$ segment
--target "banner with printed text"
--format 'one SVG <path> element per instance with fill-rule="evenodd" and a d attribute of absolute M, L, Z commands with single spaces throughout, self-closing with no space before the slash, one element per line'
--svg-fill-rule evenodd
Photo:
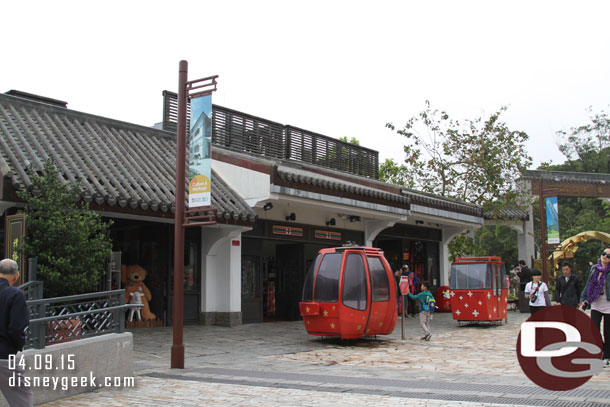
<path fill-rule="evenodd" d="M 191 99 L 191 113 L 189 143 L 189 208 L 193 208 L 211 205 L 211 141 L 212 107 L 211 94 Z"/>
<path fill-rule="evenodd" d="M 549 197 L 545 198 L 547 231 L 547 244 L 560 244 L 559 230 L 558 211 L 558 206 L 557 197 Z"/>

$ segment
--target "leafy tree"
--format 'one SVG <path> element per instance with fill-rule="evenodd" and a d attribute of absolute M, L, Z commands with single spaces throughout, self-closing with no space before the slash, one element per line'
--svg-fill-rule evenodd
<path fill-rule="evenodd" d="M 348 140 L 348 137 L 346 136 L 342 136 L 344 137 L 339 137 L 339 140 L 344 142 L 359 146 L 360 145 L 360 141 L 357 138 L 353 137 L 352 138 Z"/>
<path fill-rule="evenodd" d="M 528 138 L 526 133 L 509 129 L 507 125 L 500 120 L 500 116 L 507 108 L 503 107 L 486 118 L 467 119 L 462 121 L 451 119 L 448 113 L 431 108 L 430 102 L 426 101 L 426 108 L 416 116 L 409 119 L 402 129 L 397 129 L 391 122 L 385 126 L 404 136 L 408 143 L 403 147 L 406 157 L 404 165 L 398 166 L 386 161 L 383 176 L 393 175 L 393 179 L 406 181 L 407 185 L 423 191 L 482 205 L 486 211 L 496 211 L 506 206 L 517 207 L 521 206 L 515 181 L 532 162 L 525 149 L 524 143 Z"/>
<path fill-rule="evenodd" d="M 416 187 L 414 179 L 409 177 L 409 170 L 407 166 L 403 165 L 399 165 L 391 158 L 386 158 L 385 162 L 380 165 L 379 174 L 380 179 L 390 183 L 398 185 L 402 185 L 408 188 L 414 188 Z"/>
<path fill-rule="evenodd" d="M 517 236 L 517 232 L 509 227 L 504 225 L 485 225 L 474 232 L 472 236 L 467 233 L 461 234 L 455 237 L 449 245 L 450 261 L 454 261 L 456 257 L 471 256 L 500 256 L 505 263 L 508 270 L 518 263 L 518 252 L 516 244 Z"/>
<path fill-rule="evenodd" d="M 538 168 L 546 170 L 598 173 L 610 173 L 610 116 L 605 110 L 595 114 L 589 107 L 590 123 L 572 128 L 568 131 L 558 131 L 557 134 L 562 142 L 558 147 L 567 160 L 563 164 L 557 164 L 544 163 Z M 559 197 L 559 227 L 562 240 L 587 230 L 610 231 L 610 203 L 599 199 L 574 197 Z M 586 274 L 589 269 L 589 262 L 597 259 L 605 243 L 595 240 L 580 243 L 573 259 L 568 259 L 574 266 L 574 272 Z M 540 251 L 541 244 L 539 217 L 538 210 L 534 210 L 535 222 L 536 244 Z"/>
<path fill-rule="evenodd" d="M 449 261 L 453 262 L 456 258 L 460 257 L 475 256 L 483 256 L 484 254 L 482 249 L 475 244 L 475 239 L 466 232 L 459 235 L 455 236 L 452 240 L 449 245 Z"/>
<path fill-rule="evenodd" d="M 29 175 L 32 181 L 32 187 L 19 193 L 20 198 L 26 200 L 26 221 L 27 233 L 25 239 L 25 249 L 29 256 L 38 258 L 38 275 L 44 282 L 44 297 L 51 297 L 78 294 L 92 290 L 96 287 L 105 269 L 105 261 L 111 252 L 111 243 L 108 233 L 111 222 L 105 223 L 99 215 L 89 209 L 86 203 L 78 204 L 79 192 L 79 185 L 61 184 L 58 170 L 50 159 L 45 164 L 41 175 L 31 171 Z"/>
<path fill-rule="evenodd" d="M 569 132 L 563 131 L 558 131 L 557 134 L 563 142 L 559 147 L 560 150 L 568 160 L 564 164 L 557 166 L 546 166 L 550 169 L 561 169 L 567 171 L 598 173 L 610 173 L 610 116 L 603 110 L 599 113 L 594 113 L 589 107 L 590 119 L 590 123 L 575 128 L 571 128 Z"/>

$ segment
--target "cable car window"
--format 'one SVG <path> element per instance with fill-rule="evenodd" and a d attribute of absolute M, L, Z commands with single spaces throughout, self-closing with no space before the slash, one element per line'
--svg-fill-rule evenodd
<path fill-rule="evenodd" d="M 329 253 L 322 258 L 315 281 L 315 301 L 322 302 L 338 302 L 338 296 L 339 278 L 341 270 L 342 253 Z"/>
<path fill-rule="evenodd" d="M 472 264 L 453 264 L 451 270 L 451 289 L 491 289 L 491 265 L 488 263 L 474 263 Z"/>
<path fill-rule="evenodd" d="M 376 257 L 368 257 L 368 264 L 372 282 L 372 301 L 385 301 L 389 300 L 389 295 L 390 287 L 388 278 L 386 270 L 380 258 Z"/>
<path fill-rule="evenodd" d="M 501 266 L 498 264 L 494 266 L 495 268 L 496 280 L 494 296 L 500 296 L 503 284 L 503 279 L 502 270 Z"/>
<path fill-rule="evenodd" d="M 360 254 L 352 253 L 354 254 L 348 254 L 345 268 L 343 284 L 343 304 L 351 308 L 359 310 L 365 310 L 367 306 L 367 287 L 366 274 L 363 259 Z"/>
<path fill-rule="evenodd" d="M 503 289 L 508 289 L 509 287 L 509 281 L 506 277 L 507 275 L 506 268 L 504 264 L 502 264 L 502 276 L 503 286 L 502 284 Z"/>
<path fill-rule="evenodd" d="M 307 302 L 311 302 L 313 298 L 313 286 L 314 280 L 313 276 L 316 269 L 320 261 L 321 255 L 318 255 L 315 260 L 315 261 L 311 263 L 307 272 L 303 288 L 302 297 L 302 301 Z"/>

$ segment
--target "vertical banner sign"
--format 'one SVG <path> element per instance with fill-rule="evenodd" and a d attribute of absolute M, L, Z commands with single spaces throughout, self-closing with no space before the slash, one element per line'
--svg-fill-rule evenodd
<path fill-rule="evenodd" d="M 547 244 L 559 244 L 560 242 L 559 232 L 558 211 L 558 206 L 557 197 L 549 197 L 545 198 L 547 231 Z"/>
<path fill-rule="evenodd" d="M 191 112 L 189 144 L 189 208 L 193 208 L 211 205 L 211 142 L 212 104 L 211 94 L 191 99 Z"/>

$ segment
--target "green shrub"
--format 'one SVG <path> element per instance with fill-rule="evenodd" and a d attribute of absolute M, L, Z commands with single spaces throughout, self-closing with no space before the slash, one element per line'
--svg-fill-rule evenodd
<path fill-rule="evenodd" d="M 52 297 L 78 294 L 95 290 L 105 270 L 105 264 L 112 247 L 108 232 L 111 222 L 104 222 L 101 216 L 89 209 L 87 203 L 79 203 L 79 194 L 80 184 L 61 183 L 58 169 L 52 161 L 48 160 L 41 175 L 30 170 L 28 174 L 32 182 L 32 187 L 19 192 L 19 197 L 26 201 L 26 227 L 25 248 L 27 255 L 38 259 L 38 278 L 44 282 L 44 297 Z"/>

